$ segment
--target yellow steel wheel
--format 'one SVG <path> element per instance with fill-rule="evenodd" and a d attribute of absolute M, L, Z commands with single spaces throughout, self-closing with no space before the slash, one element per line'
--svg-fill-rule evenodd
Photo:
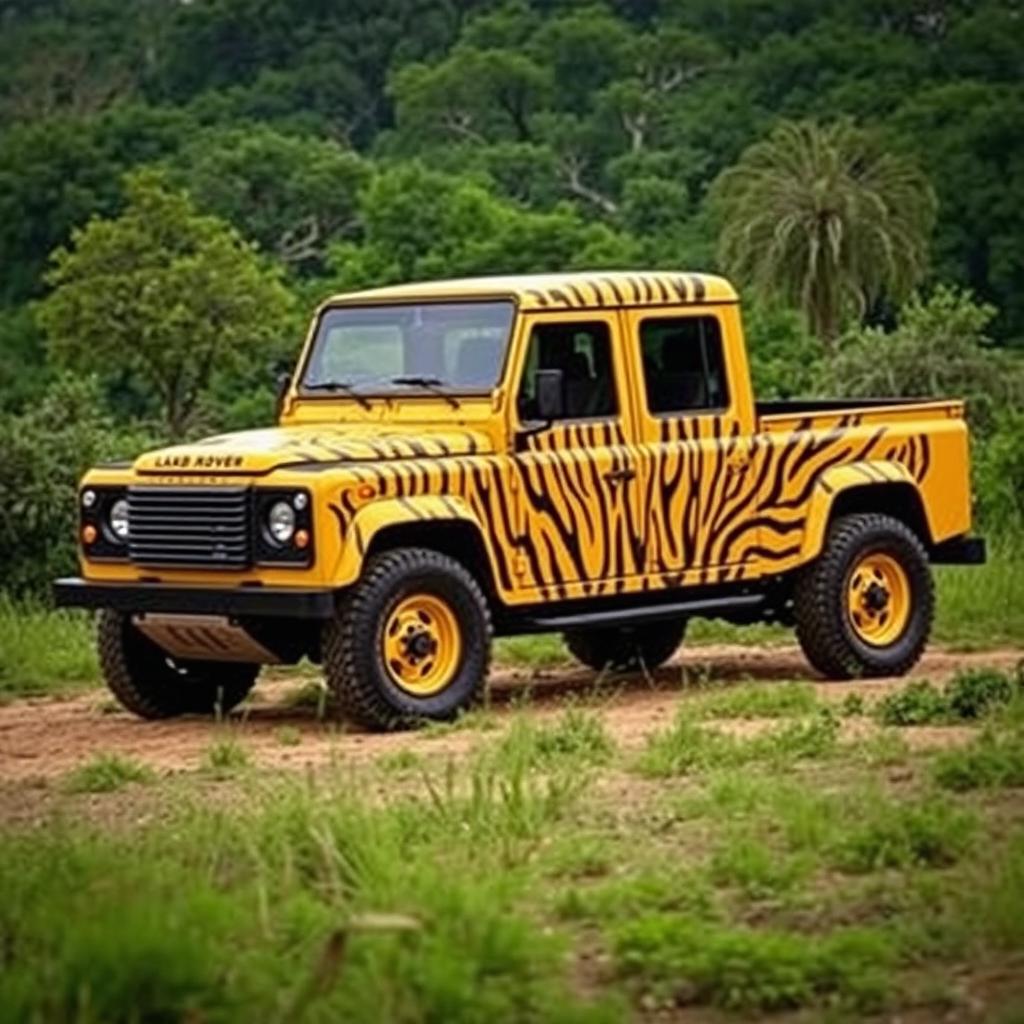
<path fill-rule="evenodd" d="M 908 574 L 900 563 L 890 555 L 875 551 L 863 557 L 854 565 L 849 575 L 846 592 L 846 609 L 849 622 L 859 639 L 872 646 L 885 647 L 895 642 L 902 636 L 911 616 L 912 595 Z"/>
<path fill-rule="evenodd" d="M 443 691 L 456 676 L 461 661 L 463 645 L 460 627 L 455 612 L 443 598 L 427 593 L 415 593 L 401 599 L 388 614 L 381 638 L 381 656 L 392 681 L 400 688 L 413 696 L 428 697 Z"/>

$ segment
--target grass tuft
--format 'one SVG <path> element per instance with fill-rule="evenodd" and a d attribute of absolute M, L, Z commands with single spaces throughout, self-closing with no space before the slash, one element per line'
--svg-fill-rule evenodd
<path fill-rule="evenodd" d="M 70 793 L 100 793 L 113 792 L 133 783 L 149 783 L 155 780 L 155 774 L 149 767 L 136 760 L 113 753 L 102 753 L 94 756 L 91 760 L 72 771 L 65 780 L 64 789 Z"/>
<path fill-rule="evenodd" d="M 228 735 L 217 739 L 205 749 L 202 760 L 202 770 L 216 778 L 223 779 L 232 777 L 251 766 L 251 758 L 249 752 L 236 737 Z"/>
<path fill-rule="evenodd" d="M 609 763 L 614 753 L 615 745 L 600 715 L 595 712 L 575 706 L 567 707 L 554 723 L 539 723 L 535 718 L 522 715 L 516 716 L 510 728 L 497 746 L 495 756 L 499 764 L 524 767 L 549 767 L 560 764 L 597 765 Z"/>

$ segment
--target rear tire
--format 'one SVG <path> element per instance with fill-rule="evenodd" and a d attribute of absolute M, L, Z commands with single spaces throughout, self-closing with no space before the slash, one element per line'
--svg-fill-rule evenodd
<path fill-rule="evenodd" d="M 460 562 L 435 550 L 419 548 L 399 548 L 371 557 L 361 578 L 343 599 L 335 618 L 325 625 L 322 641 L 325 676 L 342 715 L 371 730 L 393 730 L 413 727 L 429 720 L 450 721 L 482 697 L 491 659 L 492 625 L 487 601 L 477 581 Z"/>
<path fill-rule="evenodd" d="M 831 526 L 821 556 L 800 573 L 793 593 L 797 637 L 809 662 L 827 678 L 842 679 L 903 675 L 919 660 L 930 635 L 934 611 L 934 586 L 926 551 L 917 535 L 902 522 L 890 516 L 878 514 L 856 514 L 839 517 Z"/>
<path fill-rule="evenodd" d="M 564 641 L 571 654 L 579 661 L 597 671 L 609 668 L 615 671 L 631 671 L 656 668 L 668 660 L 682 643 L 687 623 L 685 618 L 651 623 L 634 627 L 594 628 L 570 631 L 564 634 Z"/>
<path fill-rule="evenodd" d="M 252 689 L 261 666 L 247 663 L 175 660 L 135 628 L 129 614 L 106 610 L 100 613 L 98 627 L 98 651 L 102 675 L 111 692 L 126 709 L 140 717 L 155 720 L 189 714 L 211 714 L 218 710 L 226 713 L 242 701 Z"/>

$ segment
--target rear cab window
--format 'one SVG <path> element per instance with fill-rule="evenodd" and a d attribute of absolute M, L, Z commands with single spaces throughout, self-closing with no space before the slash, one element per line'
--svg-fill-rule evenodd
<path fill-rule="evenodd" d="M 718 318 L 710 315 L 643 318 L 639 326 L 639 345 L 647 409 L 653 416 L 678 416 L 722 411 L 729 406 L 729 394 L 721 327 Z"/>

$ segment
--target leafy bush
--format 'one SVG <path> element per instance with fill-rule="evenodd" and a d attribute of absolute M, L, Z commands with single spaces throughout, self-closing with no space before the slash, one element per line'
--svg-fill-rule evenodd
<path fill-rule="evenodd" d="M 994 347 L 985 333 L 997 310 L 989 305 L 976 303 L 970 293 L 941 285 L 927 298 L 915 297 L 900 310 L 898 328 L 888 332 L 872 327 L 855 330 L 844 338 L 832 369 L 840 392 L 853 396 L 935 397 L 966 398 L 968 413 L 973 426 L 983 434 L 992 433 L 1003 410 L 1024 404 L 1024 362 Z"/>
<path fill-rule="evenodd" d="M 1024 535 L 1024 411 L 1014 408 L 1001 411 L 996 419 L 991 436 L 975 441 L 973 465 L 979 516 L 986 529 L 1005 537 L 1019 537 Z"/>
<path fill-rule="evenodd" d="M 879 703 L 876 709 L 876 715 L 881 724 L 893 726 L 912 726 L 932 723 L 944 720 L 949 715 L 949 705 L 942 693 L 926 680 L 919 680 L 885 696 Z"/>
<path fill-rule="evenodd" d="M 960 719 L 978 719 L 998 707 L 1009 703 L 1024 687 L 1024 666 L 1018 668 L 1016 678 L 995 668 L 979 668 L 958 671 L 946 687 L 946 698 L 953 714 Z"/>
<path fill-rule="evenodd" d="M 995 668 L 958 670 L 941 692 L 926 680 L 915 681 L 899 690 L 889 694 L 878 703 L 875 713 L 880 723 L 890 726 L 910 726 L 957 721 L 975 720 L 1007 704 L 1024 689 L 1021 683 L 1022 670 L 1018 670 L 1017 679 Z"/>
<path fill-rule="evenodd" d="M 72 572 L 76 566 L 77 482 L 84 470 L 97 462 L 136 454 L 147 446 L 148 435 L 139 427 L 133 432 L 116 429 L 105 409 L 105 399 L 95 379 L 64 377 L 57 381 L 40 402 L 20 414 L 0 415 L 0 579 L 9 593 L 48 595 L 50 582 L 55 576 Z"/>

